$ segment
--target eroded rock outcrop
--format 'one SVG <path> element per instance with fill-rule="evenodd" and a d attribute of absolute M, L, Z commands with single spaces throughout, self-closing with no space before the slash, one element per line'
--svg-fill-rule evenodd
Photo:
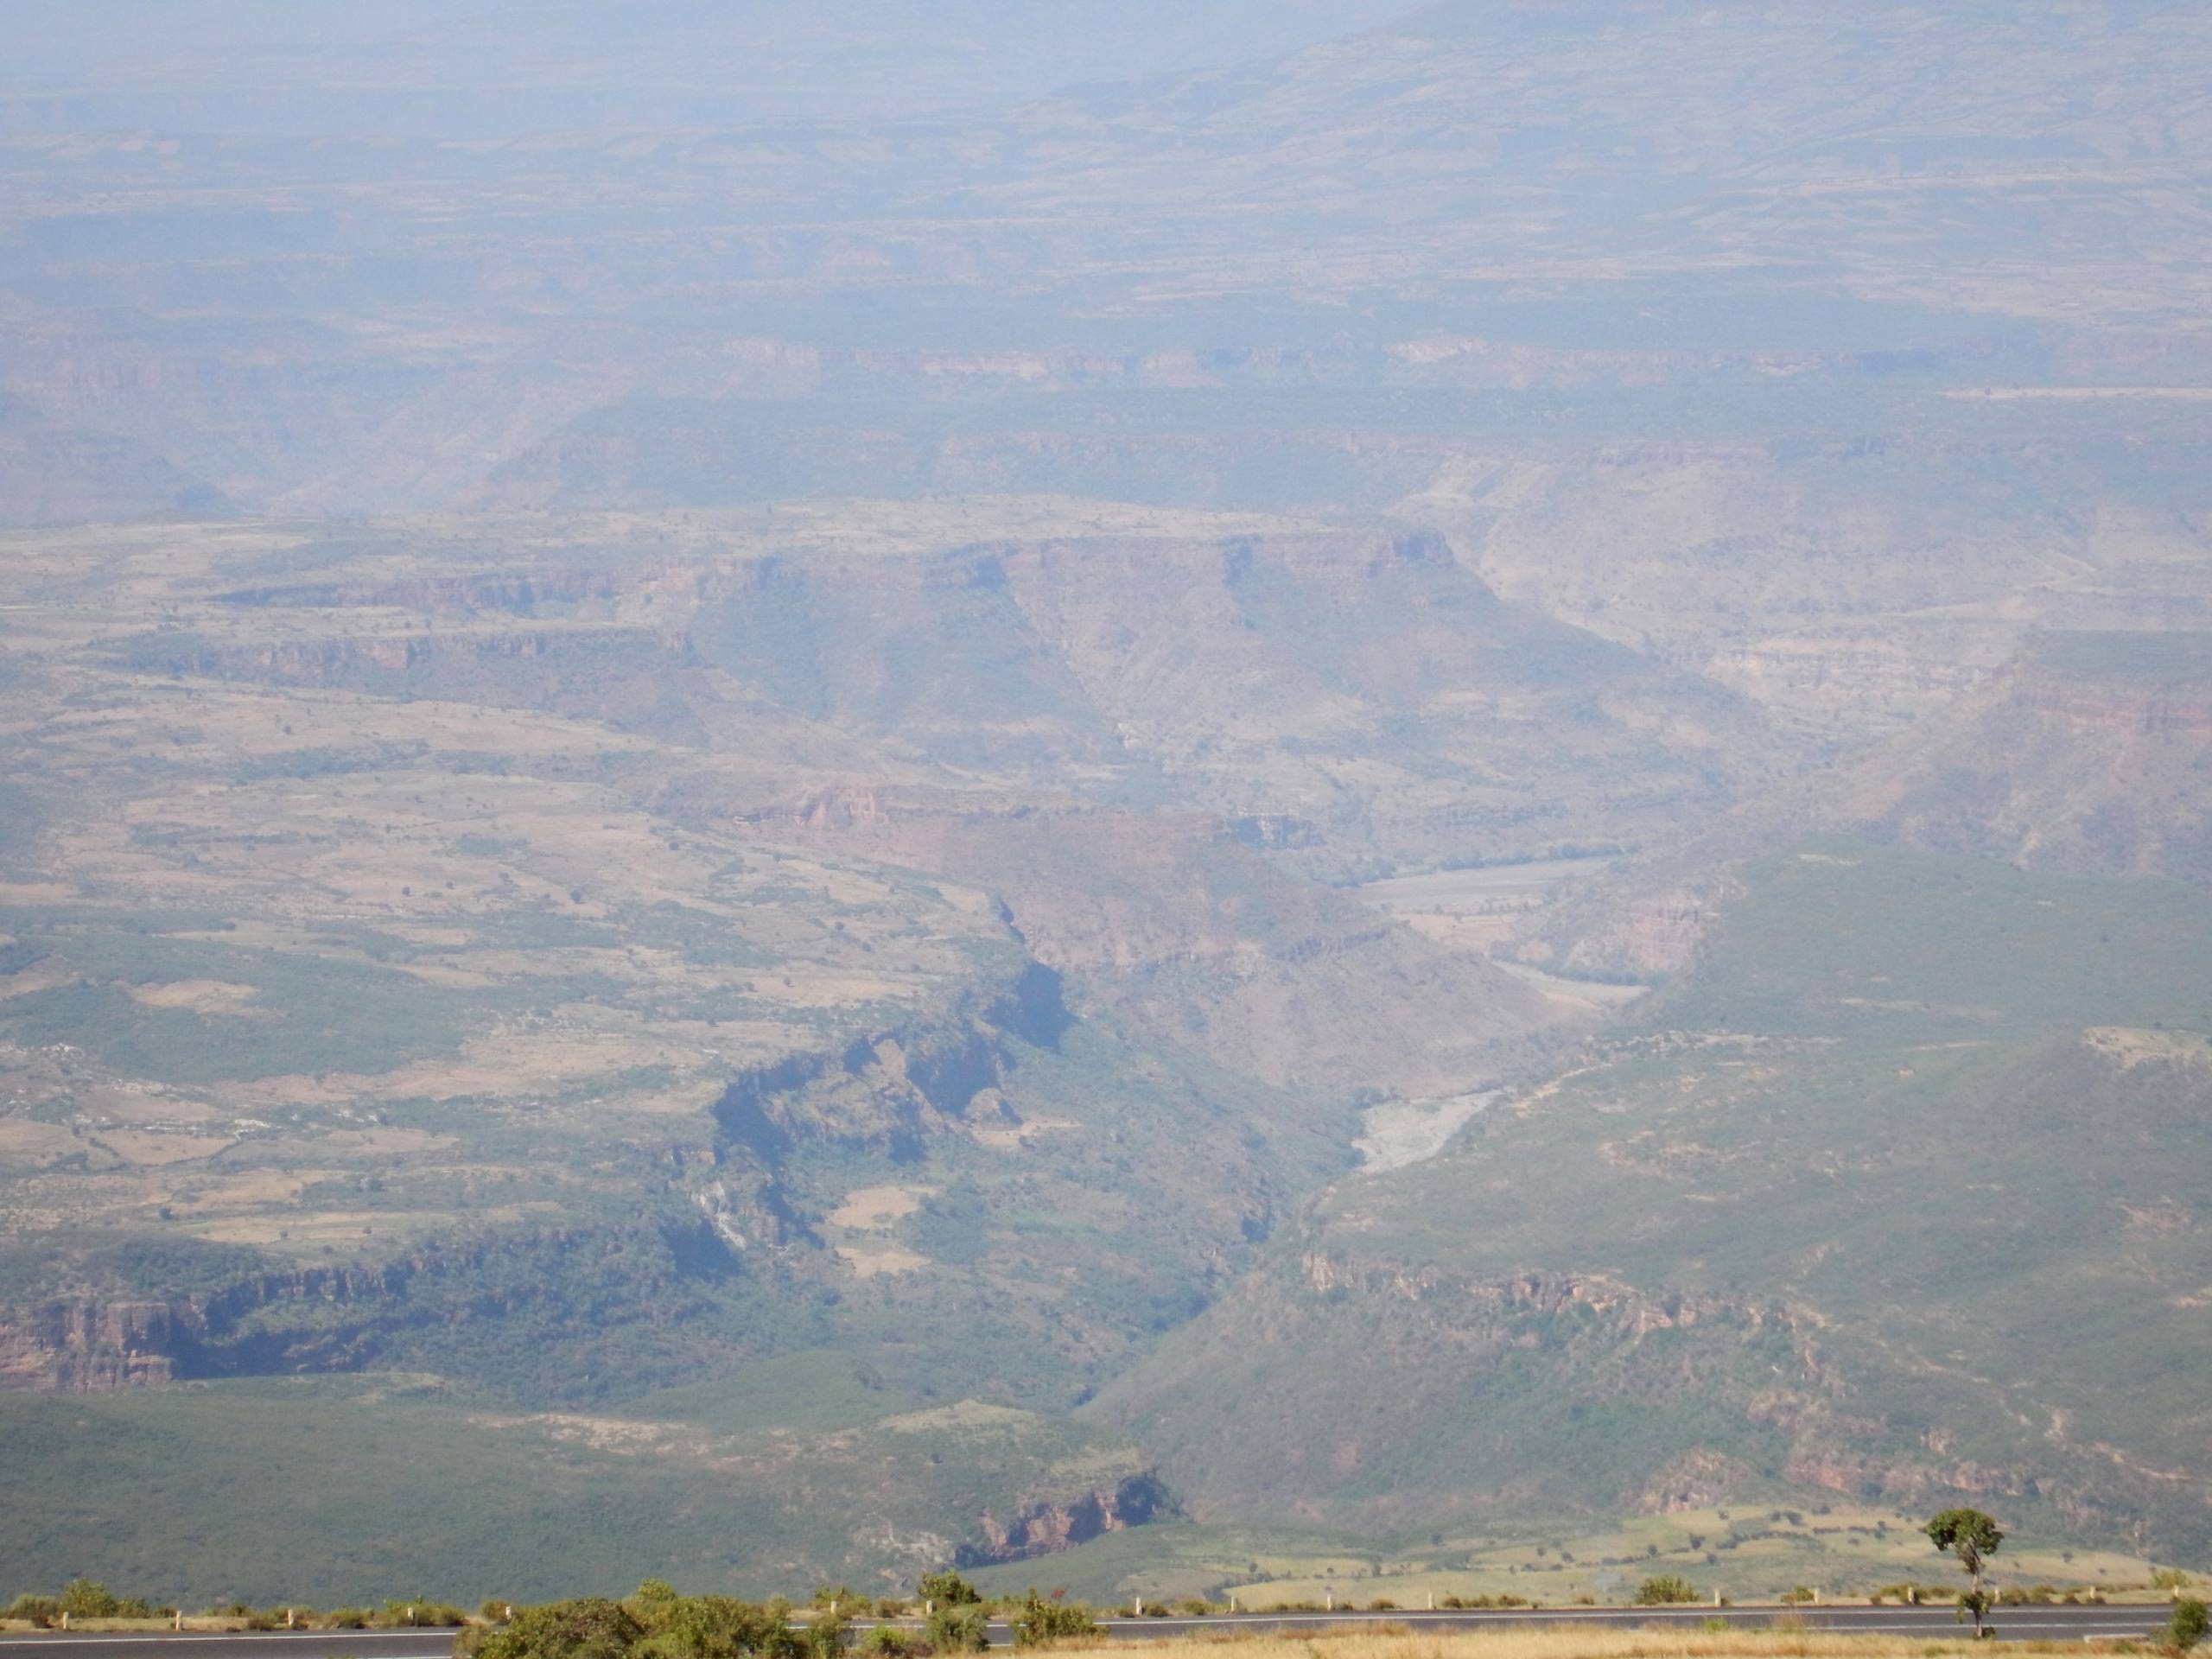
<path fill-rule="evenodd" d="M 158 1300 L 81 1300 L 53 1301 L 35 1307 L 0 1313 L 0 1390 L 102 1394 L 165 1382 L 174 1375 L 172 1352 L 181 1335 L 177 1312 L 170 1303 Z"/>
<path fill-rule="evenodd" d="M 1115 1487 L 1094 1491 L 1075 1497 L 1034 1503 L 1001 1518 L 988 1511 L 978 1521 L 979 1539 L 962 1545 L 956 1556 L 957 1565 L 967 1568 L 1023 1560 L 1065 1550 L 1103 1535 L 1147 1523 L 1173 1509 L 1167 1491 L 1155 1475 L 1146 1473 L 1126 1478 Z"/>

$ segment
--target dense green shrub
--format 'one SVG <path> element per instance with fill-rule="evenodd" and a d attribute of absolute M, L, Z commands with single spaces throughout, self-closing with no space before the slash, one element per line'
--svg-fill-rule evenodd
<path fill-rule="evenodd" d="M 1700 1599 L 1695 1587 L 1687 1580 L 1678 1575 L 1662 1574 L 1646 1578 L 1639 1586 L 1634 1599 L 1636 1605 L 1647 1606 L 1694 1602 Z"/>
<path fill-rule="evenodd" d="M 318 1621 L 320 1627 L 329 1630 L 359 1630 L 368 1628 L 372 1614 L 365 1608 L 341 1607 L 329 1610 L 322 1614 Z"/>
<path fill-rule="evenodd" d="M 1033 1587 L 1018 1605 L 1012 1622 L 1017 1647 L 1034 1647 L 1065 1640 L 1096 1637 L 1103 1633 L 1088 1605 L 1062 1600 L 1060 1592 L 1047 1599 Z"/>
<path fill-rule="evenodd" d="M 60 1611 L 68 1613 L 73 1619 L 111 1618 L 119 1615 L 118 1599 L 101 1582 L 79 1578 L 65 1586 L 58 1599 Z"/>
<path fill-rule="evenodd" d="M 930 1648 L 938 1654 L 980 1652 L 988 1647 L 988 1615 L 980 1603 L 940 1605 L 930 1615 L 925 1630 Z"/>
<path fill-rule="evenodd" d="M 654 1659 L 792 1659 L 816 1649 L 817 1633 L 793 1630 L 788 1623 L 788 1606 L 753 1604 L 727 1597 L 702 1596 L 637 1603 L 637 1610 L 646 1628 L 639 1652 Z"/>
<path fill-rule="evenodd" d="M 923 1599 L 938 1606 L 953 1606 L 979 1604 L 982 1599 L 976 1587 L 956 1572 L 948 1570 L 922 1575 L 917 1586 L 917 1594 Z"/>
<path fill-rule="evenodd" d="M 889 1624 L 878 1624 L 869 1628 L 855 1645 L 854 1651 L 874 1659 L 923 1659 L 931 1650 L 929 1643 L 923 1633 Z"/>
<path fill-rule="evenodd" d="M 470 1630 L 456 1646 L 462 1659 L 628 1659 L 632 1648 L 646 1635 L 646 1628 L 624 1605 L 605 1598 L 581 1598 L 518 1610 L 514 1621 L 497 1631 Z"/>
<path fill-rule="evenodd" d="M 2209 1618 L 2207 1603 L 2193 1598 L 2182 1598 L 2176 1601 L 2171 1616 L 2158 1634 L 2161 1644 L 2177 1652 L 2186 1653 L 2205 1640 L 2212 1618 Z"/>

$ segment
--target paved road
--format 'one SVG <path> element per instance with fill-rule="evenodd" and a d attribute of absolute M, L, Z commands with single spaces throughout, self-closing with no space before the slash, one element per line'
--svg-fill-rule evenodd
<path fill-rule="evenodd" d="M 1417 1629 L 1471 1630 L 1584 1623 L 1601 1626 L 1700 1626 L 1707 1618 L 1720 1618 L 1737 1626 L 1762 1627 L 1778 1616 L 1795 1615 L 1808 1626 L 1868 1634 L 1912 1634 L 1933 1637 L 1959 1634 L 1949 1606 L 1832 1606 L 1792 1609 L 1776 1606 L 1659 1609 L 1579 1607 L 1500 1610 L 1407 1611 L 1387 1613 L 1262 1613 L 1192 1619 L 1150 1618 L 1106 1621 L 1116 1636 L 1167 1635 L 1227 1625 L 1247 1629 L 1300 1630 L 1356 1623 L 1397 1621 Z M 2011 1640 L 2084 1640 L 2098 1637 L 2140 1637 L 2170 1616 L 2165 1605 L 2054 1605 L 2000 1608 L 1993 1619 L 2000 1638 Z"/>
<path fill-rule="evenodd" d="M 1651 1609 L 1579 1608 L 1217 1615 L 1202 1618 L 1113 1618 L 1105 1622 L 1116 1637 L 1166 1637 L 1200 1630 L 1293 1630 L 1307 1634 L 1325 1627 L 1395 1622 L 1425 1630 L 1463 1630 L 1568 1624 L 1603 1626 L 1696 1626 L 1715 1616 L 1747 1628 L 1763 1625 L 1779 1615 L 1793 1613 L 1809 1626 L 1869 1634 L 1957 1635 L 1949 1607 L 1830 1606 L 1794 1610 L 1764 1607 Z M 0 1659 L 451 1659 L 452 1634 L 427 1630 L 133 1634 L 0 1634 Z M 1995 1620 L 2000 1639 L 2013 1641 L 2140 1637 L 2169 1616 L 2165 1605 L 2056 1605 L 2000 1608 Z M 998 1623 L 990 1630 L 995 1644 L 1011 1643 L 1011 1630 Z"/>

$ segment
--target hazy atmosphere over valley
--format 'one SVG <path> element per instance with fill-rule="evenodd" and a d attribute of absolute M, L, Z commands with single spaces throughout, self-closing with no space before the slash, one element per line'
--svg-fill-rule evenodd
<path fill-rule="evenodd" d="M 0 0 L 0 1600 L 83 1575 L 181 1605 L 683 1592 L 906 1595 L 934 1570 L 1094 1599 L 1624 1598 L 1659 1569 L 1739 1599 L 1942 1578 L 1921 1522 L 1955 1505 L 1999 1516 L 2017 1582 L 2119 1591 L 2212 1564 L 2212 10 L 2154 0 Z"/>

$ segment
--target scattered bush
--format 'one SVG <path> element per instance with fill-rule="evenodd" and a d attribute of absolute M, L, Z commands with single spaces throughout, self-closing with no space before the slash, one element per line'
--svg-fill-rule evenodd
<path fill-rule="evenodd" d="M 1694 1602 L 1700 1599 L 1699 1592 L 1688 1580 L 1678 1575 L 1666 1574 L 1647 1577 L 1640 1586 L 1634 1599 L 1635 1605 L 1647 1606 Z"/>
<path fill-rule="evenodd" d="M 389 1600 L 374 1622 L 380 1625 L 393 1628 L 428 1627 L 456 1629 L 469 1623 L 466 1612 L 460 1607 L 421 1598 Z"/>
<path fill-rule="evenodd" d="M 646 1634 L 646 1626 L 622 1604 L 605 1598 L 582 1598 L 519 1610 L 513 1622 L 496 1631 L 471 1630 L 455 1647 L 462 1659 L 628 1659 L 632 1647 Z"/>
<path fill-rule="evenodd" d="M 956 1606 L 979 1604 L 982 1599 L 976 1587 L 956 1572 L 950 1569 L 923 1575 L 917 1585 L 917 1594 L 925 1601 L 942 1606 Z"/>
<path fill-rule="evenodd" d="M 62 1590 L 58 1599 L 59 1610 L 70 1615 L 73 1619 L 111 1618 L 118 1615 L 119 1601 L 102 1582 L 80 1578 L 71 1580 Z"/>
<path fill-rule="evenodd" d="M 636 1604 L 631 1609 L 646 1627 L 647 1634 L 639 1652 L 650 1659 L 739 1659 L 739 1656 L 760 1656 L 766 1659 L 798 1659 L 798 1656 L 817 1651 L 824 1638 L 842 1641 L 842 1622 L 821 1617 L 804 1632 L 790 1627 L 788 1605 L 755 1605 L 725 1597 L 704 1596 Z"/>
<path fill-rule="evenodd" d="M 855 1651 L 874 1659 L 922 1659 L 932 1650 L 925 1634 L 887 1624 L 878 1624 L 868 1630 L 855 1646 Z"/>
<path fill-rule="evenodd" d="M 1800 1584 L 1794 1586 L 1781 1596 L 1780 1599 L 1784 1605 L 1801 1605 L 1811 1604 L 1817 1600 L 1817 1593 L 1812 1587 Z"/>
<path fill-rule="evenodd" d="M 318 1621 L 321 1627 L 328 1630 L 361 1630 L 369 1627 L 372 1617 L 370 1611 L 363 1608 L 341 1607 L 330 1610 L 322 1614 Z"/>
<path fill-rule="evenodd" d="M 1041 1595 L 1033 1587 L 1019 1604 L 1013 1622 L 1016 1646 L 1033 1647 L 1071 1639 L 1095 1638 L 1103 1633 L 1087 1605 L 1060 1599 L 1063 1592 L 1056 1592 L 1049 1598 Z"/>
<path fill-rule="evenodd" d="M 817 1659 L 841 1659 L 849 1643 L 849 1621 L 841 1604 L 833 1603 L 829 1608 L 816 1611 L 801 1636 L 801 1651 Z M 776 1649 L 761 1651 L 781 1651 Z"/>
<path fill-rule="evenodd" d="M 2205 1601 L 2193 1598 L 2183 1598 L 2176 1600 L 2171 1618 L 2157 1634 L 2161 1645 L 2175 1653 L 2186 1653 L 2204 1641 L 2212 1624 Z"/>
<path fill-rule="evenodd" d="M 930 1615 L 925 1629 L 929 1646 L 935 1653 L 944 1654 L 981 1652 L 988 1648 L 988 1614 L 980 1604 L 971 1603 L 940 1606 Z"/>

